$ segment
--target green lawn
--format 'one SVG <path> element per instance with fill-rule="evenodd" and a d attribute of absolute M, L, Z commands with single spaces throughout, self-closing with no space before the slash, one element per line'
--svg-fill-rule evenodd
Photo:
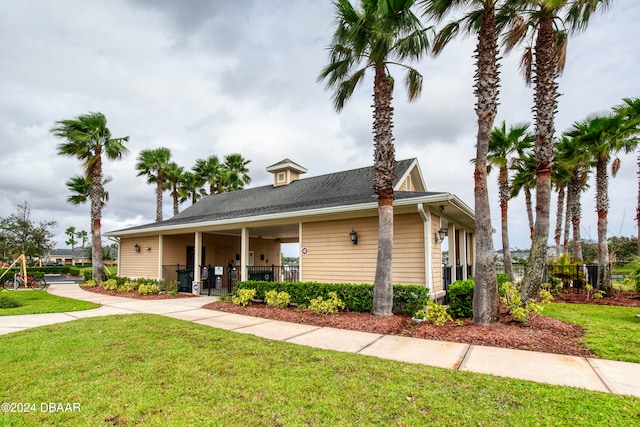
<path fill-rule="evenodd" d="M 0 414 L 2 425 L 147 426 L 187 426 L 202 425 L 225 426 L 389 426 L 530 426 L 638 426 L 640 399 L 603 393 L 402 363 L 365 356 L 315 349 L 222 330 L 156 315 L 123 315 L 86 319 L 0 336 L 0 349 L 4 367 L 0 380 L 3 402 L 33 402 L 36 412 Z M 63 413 L 41 412 L 41 402 L 58 402 L 81 411 Z"/>
<path fill-rule="evenodd" d="M 640 363 L 640 319 L 635 316 L 640 313 L 640 307 L 624 307 L 587 304 L 559 304 L 553 303 L 544 308 L 543 315 L 581 326 L 585 328 L 585 345 L 601 357 L 607 359 Z"/>
<path fill-rule="evenodd" d="M 3 291 L 2 290 L 0 295 L 12 298 L 19 302 L 23 306 L 12 308 L 0 308 L 0 316 L 31 314 L 51 313 L 77 311 L 91 309 L 99 307 L 99 304 L 71 299 L 50 294 L 45 291 L 35 290 Z"/>

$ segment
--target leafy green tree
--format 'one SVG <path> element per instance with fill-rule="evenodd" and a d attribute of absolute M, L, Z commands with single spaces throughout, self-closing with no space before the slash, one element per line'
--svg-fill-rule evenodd
<path fill-rule="evenodd" d="M 587 26 L 589 19 L 596 10 L 609 4 L 609 0 L 506 0 L 505 9 L 510 12 L 509 21 L 510 29 L 505 37 L 507 52 L 526 39 L 528 44 L 522 57 L 521 67 L 527 84 L 534 83 L 534 111 L 536 140 L 534 150 L 536 161 L 536 215 L 530 257 L 520 291 L 522 300 L 526 301 L 536 296 L 544 280 L 547 262 L 547 244 L 549 233 L 549 220 L 551 185 L 551 176 L 555 155 L 555 114 L 557 110 L 557 100 L 559 96 L 557 78 L 564 69 L 568 34 L 584 30 Z"/>
<path fill-rule="evenodd" d="M 91 180 L 91 190 L 89 196 L 91 203 L 92 262 L 92 274 L 99 284 L 105 277 L 101 233 L 101 222 L 104 197 L 103 178 L 103 155 L 112 160 L 120 159 L 127 151 L 124 143 L 128 141 L 128 137 L 113 138 L 107 124 L 106 117 L 100 113 L 90 113 L 68 120 L 59 120 L 51 131 L 55 136 L 66 141 L 58 145 L 58 155 L 74 157 L 81 161 L 85 170 L 85 176 Z"/>
<path fill-rule="evenodd" d="M 5 246 L 5 257 L 14 258 L 23 253 L 31 261 L 34 259 L 43 259 L 51 250 L 55 244 L 53 240 L 53 230 L 57 225 L 57 221 L 45 221 L 35 224 L 31 219 L 31 210 L 26 200 L 24 203 L 17 206 L 16 212 L 8 216 L 0 219 L 0 234 L 3 238 L 3 243 Z"/>
<path fill-rule="evenodd" d="M 487 158 L 489 165 L 489 172 L 492 166 L 497 166 L 499 170 L 498 182 L 501 213 L 501 226 L 502 242 L 505 272 L 508 276 L 510 281 L 514 281 L 509 241 L 508 224 L 508 204 L 511 193 L 511 189 L 509 177 L 509 165 L 513 163 L 515 153 L 520 159 L 531 147 L 533 136 L 528 132 L 529 124 L 518 124 L 511 126 L 507 129 L 505 120 L 499 127 L 495 127 L 491 133 Z"/>
<path fill-rule="evenodd" d="M 156 222 L 162 221 L 163 217 L 163 194 L 166 184 L 166 172 L 169 168 L 171 153 L 169 149 L 164 147 L 160 147 L 155 149 L 142 150 L 139 154 L 137 159 L 136 168 L 138 172 L 137 176 L 141 176 L 145 175 L 147 178 L 147 184 L 156 184 Z"/>
<path fill-rule="evenodd" d="M 362 82 L 367 69 L 371 68 L 374 72 L 373 93 L 374 177 L 373 188 L 378 200 L 379 231 L 378 236 L 378 251 L 374 284 L 374 296 L 372 312 L 374 316 L 392 316 L 393 291 L 392 266 L 394 181 L 395 177 L 395 149 L 393 141 L 393 109 L 391 102 L 394 81 L 389 72 L 390 65 L 397 65 L 408 70 L 404 82 L 411 101 L 420 94 L 422 87 L 422 75 L 404 62 L 420 59 L 429 47 L 426 30 L 412 11 L 414 0 L 360 0 L 356 9 L 348 0 L 335 0 L 334 5 L 336 14 L 335 29 L 330 47 L 330 61 L 320 74 L 318 80 L 326 82 L 327 89 L 335 89 L 333 97 L 334 108 L 340 112 L 358 84 Z"/>

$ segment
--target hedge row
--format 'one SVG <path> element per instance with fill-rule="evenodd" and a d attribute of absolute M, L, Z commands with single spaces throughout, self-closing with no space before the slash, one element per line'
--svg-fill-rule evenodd
<path fill-rule="evenodd" d="M 474 282 L 474 278 L 470 278 L 463 281 L 457 281 L 451 284 L 448 289 L 448 293 L 450 301 L 448 312 L 454 317 L 459 318 L 469 318 L 473 316 L 473 304 Z M 504 296 L 503 288 L 503 284 L 508 281 L 508 274 L 497 274 L 498 286 L 498 292 L 500 296 Z"/>
<path fill-rule="evenodd" d="M 344 302 L 347 310 L 357 312 L 370 312 L 372 308 L 374 286 L 370 284 L 350 284 L 346 283 L 334 284 L 311 282 L 277 282 L 255 281 L 245 281 L 234 284 L 236 291 L 240 289 L 256 289 L 255 299 L 264 301 L 266 292 L 273 290 L 280 292 L 287 292 L 291 297 L 291 303 L 299 305 L 308 305 L 311 300 L 318 297 L 328 298 L 329 292 L 336 292 L 338 298 Z M 417 285 L 394 285 L 393 290 L 393 313 L 412 314 L 425 307 L 429 298 L 429 291 L 426 287 Z"/>

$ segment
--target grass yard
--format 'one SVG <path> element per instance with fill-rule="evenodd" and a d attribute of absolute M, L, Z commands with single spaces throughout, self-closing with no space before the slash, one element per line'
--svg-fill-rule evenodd
<path fill-rule="evenodd" d="M 19 302 L 23 306 L 12 308 L 0 308 L 0 316 L 31 314 L 52 313 L 86 310 L 96 308 L 100 306 L 99 304 L 71 299 L 50 294 L 43 290 L 20 290 L 18 291 L 0 291 L 0 296 L 7 296 Z"/>
<path fill-rule="evenodd" d="M 585 345 L 599 356 L 605 359 L 624 361 L 640 363 L 640 318 L 635 316 L 640 313 L 640 307 L 628 307 L 582 304 L 559 304 L 553 303 L 544 308 L 543 315 L 563 321 L 579 325 L 585 328 Z"/>
<path fill-rule="evenodd" d="M 0 413 L 0 424 L 16 426 L 54 425 L 95 426 L 105 425 L 184 426 L 204 425 L 225 426 L 321 426 L 382 425 L 411 426 L 421 425 L 444 426 L 637 426 L 640 419 L 640 399 L 636 398 L 402 363 L 365 356 L 315 349 L 231 332 L 156 315 L 122 315 L 79 320 L 0 336 L 0 352 L 3 356 L 3 372 L 0 378 L 3 402 L 31 402 L 36 405 L 34 413 Z M 61 403 L 76 412 L 41 412 L 41 402 Z"/>

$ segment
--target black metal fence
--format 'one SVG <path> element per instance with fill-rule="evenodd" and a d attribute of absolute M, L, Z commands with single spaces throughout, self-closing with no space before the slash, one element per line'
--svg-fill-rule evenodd
<path fill-rule="evenodd" d="M 221 274 L 215 274 L 221 272 L 211 265 L 201 266 L 201 284 L 200 293 L 204 295 L 224 296 L 233 293 L 235 284 L 240 278 L 239 267 L 229 265 L 223 268 Z M 280 266 L 273 265 L 269 266 L 247 266 L 249 280 L 299 282 L 299 266 Z M 189 293 L 193 292 L 194 267 L 190 265 L 173 264 L 173 265 L 163 265 L 163 276 L 166 281 L 178 280 L 178 291 Z"/>
<path fill-rule="evenodd" d="M 598 276 L 598 266 L 595 264 L 577 264 L 572 265 L 548 265 L 545 274 L 545 281 L 549 283 L 554 283 L 564 288 L 572 288 L 580 290 L 587 284 L 597 287 Z M 515 282 L 523 278 L 525 270 L 525 264 L 512 264 Z M 496 266 L 497 274 L 505 273 L 504 266 Z"/>

